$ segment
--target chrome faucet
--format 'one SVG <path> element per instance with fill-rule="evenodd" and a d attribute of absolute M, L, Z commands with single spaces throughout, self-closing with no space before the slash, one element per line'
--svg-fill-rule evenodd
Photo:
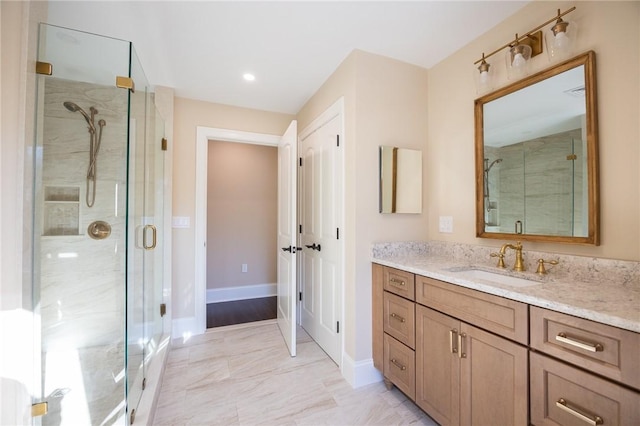
<path fill-rule="evenodd" d="M 511 249 L 515 250 L 516 254 L 516 259 L 514 265 L 513 270 L 521 272 L 525 270 L 523 255 L 522 251 L 523 247 L 521 242 L 517 241 L 515 245 L 508 243 L 504 244 L 500 249 L 499 253 L 491 253 L 490 256 L 499 258 L 497 266 L 499 268 L 505 268 L 504 258 L 507 249 Z"/>

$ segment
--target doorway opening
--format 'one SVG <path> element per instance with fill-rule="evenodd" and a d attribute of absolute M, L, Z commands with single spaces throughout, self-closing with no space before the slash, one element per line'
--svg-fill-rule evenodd
<path fill-rule="evenodd" d="M 206 276 L 207 328 L 238 324 L 276 318 L 276 299 L 277 261 L 274 249 L 277 241 L 277 184 L 278 168 L 277 147 L 263 145 L 215 140 L 209 140 L 207 158 L 207 243 L 206 250 L 207 272 Z"/>

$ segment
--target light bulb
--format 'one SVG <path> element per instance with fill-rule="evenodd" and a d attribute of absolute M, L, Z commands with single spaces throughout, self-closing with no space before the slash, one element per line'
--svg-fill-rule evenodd
<path fill-rule="evenodd" d="M 484 71 L 480 72 L 479 80 L 481 85 L 486 85 L 489 81 L 489 75 L 488 71 Z"/>
<path fill-rule="evenodd" d="M 512 62 L 512 66 L 515 68 L 523 68 L 526 64 L 526 60 L 521 53 L 517 53 L 514 57 Z"/>
<path fill-rule="evenodd" d="M 570 40 L 568 36 L 567 38 L 566 32 L 562 31 L 564 32 L 559 32 L 555 35 L 554 40 L 554 47 L 558 49 L 567 49 L 570 44 Z"/>

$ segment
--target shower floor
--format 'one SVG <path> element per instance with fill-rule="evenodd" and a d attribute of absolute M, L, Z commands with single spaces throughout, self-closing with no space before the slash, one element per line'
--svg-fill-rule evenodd
<path fill-rule="evenodd" d="M 207 328 L 218 327 L 271 319 L 275 319 L 277 315 L 276 309 L 277 305 L 276 296 L 263 298 L 251 299 L 207 304 Z"/>

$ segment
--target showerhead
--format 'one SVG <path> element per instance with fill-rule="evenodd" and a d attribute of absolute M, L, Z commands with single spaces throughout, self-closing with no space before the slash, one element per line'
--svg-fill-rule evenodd
<path fill-rule="evenodd" d="M 485 159 L 485 171 L 488 172 L 489 172 L 492 167 L 497 163 L 500 163 L 504 160 L 501 158 L 499 158 L 488 164 L 489 159 Z"/>
<path fill-rule="evenodd" d="M 66 101 L 62 103 L 66 109 L 72 112 L 80 112 L 86 120 L 92 131 L 95 131 L 95 127 L 92 121 L 93 121 L 85 111 L 75 103 L 68 101 Z M 91 114 L 94 114 L 93 110 Z"/>

